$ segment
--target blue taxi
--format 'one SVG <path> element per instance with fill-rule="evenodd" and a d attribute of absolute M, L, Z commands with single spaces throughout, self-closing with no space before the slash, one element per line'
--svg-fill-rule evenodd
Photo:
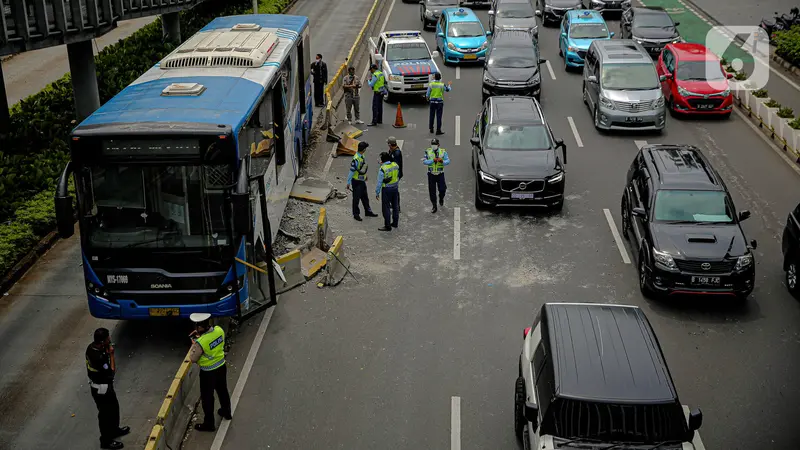
<path fill-rule="evenodd" d="M 492 33 L 486 31 L 477 15 L 469 8 L 446 8 L 442 12 L 436 27 L 436 44 L 442 55 L 445 64 L 455 63 L 485 61 L 488 45 L 487 37 Z"/>
<path fill-rule="evenodd" d="M 593 40 L 606 39 L 611 39 L 615 33 L 610 31 L 601 13 L 593 10 L 570 10 L 564 16 L 561 23 L 559 43 L 559 55 L 563 57 L 565 69 L 583 67 L 586 53 Z"/>

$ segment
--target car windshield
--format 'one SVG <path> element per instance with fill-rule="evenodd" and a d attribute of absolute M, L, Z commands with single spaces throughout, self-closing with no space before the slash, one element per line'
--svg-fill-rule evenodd
<path fill-rule="evenodd" d="M 658 28 L 669 29 L 674 28 L 674 23 L 667 12 L 663 13 L 640 13 L 635 16 L 634 25 L 637 28 Z"/>
<path fill-rule="evenodd" d="M 488 129 L 486 147 L 499 150 L 543 150 L 552 148 L 552 142 L 545 126 L 541 125 L 493 125 Z"/>
<path fill-rule="evenodd" d="M 81 229 L 87 236 L 88 245 L 97 248 L 205 248 L 231 245 L 230 239 L 224 187 L 217 186 L 216 180 L 233 180 L 231 167 L 225 166 L 172 165 L 168 166 L 128 166 L 115 164 L 84 167 L 77 174 L 81 199 Z"/>
<path fill-rule="evenodd" d="M 601 80 L 601 85 L 604 89 L 613 90 L 650 90 L 659 88 L 658 78 L 655 70 L 655 66 L 651 63 L 636 63 L 634 64 L 604 64 L 602 67 Z"/>
<path fill-rule="evenodd" d="M 416 42 L 414 43 L 407 43 L 391 44 L 388 46 L 386 59 L 389 61 L 420 60 L 431 59 L 431 55 L 427 46 L 424 42 Z"/>
<path fill-rule="evenodd" d="M 481 25 L 480 22 L 456 22 L 458 23 L 453 23 L 449 26 L 448 33 L 448 37 L 477 37 L 482 36 L 485 34 Z"/>
<path fill-rule="evenodd" d="M 510 3 L 501 5 L 495 15 L 500 18 L 531 18 L 535 17 L 535 11 L 529 3 L 526 2 L 522 3 Z"/>
<path fill-rule="evenodd" d="M 576 39 L 591 39 L 608 38 L 609 34 L 606 24 L 577 24 L 570 27 L 570 37 Z"/>
<path fill-rule="evenodd" d="M 719 61 L 685 61 L 678 64 L 676 76 L 678 80 L 687 81 L 722 81 L 727 79 L 722 71 Z"/>
<path fill-rule="evenodd" d="M 539 57 L 533 46 L 528 47 L 504 47 L 494 49 L 490 54 L 488 65 L 489 67 L 508 68 L 538 68 Z M 527 74 L 530 76 L 534 74 L 535 70 Z"/>
<path fill-rule="evenodd" d="M 733 216 L 727 194 L 721 191 L 673 190 L 662 190 L 657 193 L 654 210 L 654 219 L 658 221 L 707 223 L 733 223 Z"/>

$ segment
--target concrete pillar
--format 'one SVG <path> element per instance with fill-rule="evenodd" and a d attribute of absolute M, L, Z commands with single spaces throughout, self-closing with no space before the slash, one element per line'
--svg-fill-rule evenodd
<path fill-rule="evenodd" d="M 162 23 L 162 28 L 164 40 L 176 44 L 180 44 L 181 42 L 180 20 L 178 12 L 161 15 Z"/>
<path fill-rule="evenodd" d="M 76 114 L 79 122 L 90 115 L 100 107 L 100 101 L 95 62 L 94 58 L 92 40 L 87 40 L 70 44 L 67 44 L 67 49 L 72 82 L 75 100 Z"/>
<path fill-rule="evenodd" d="M 254 0 L 252 1 L 253 7 L 253 14 L 258 14 L 258 12 L 259 0 Z"/>
<path fill-rule="evenodd" d="M 7 95 L 4 82 L 4 78 L 3 73 L 2 64 L 0 61 L 0 136 L 5 135 L 9 131 L 10 123 L 9 105 L 8 104 Z"/>

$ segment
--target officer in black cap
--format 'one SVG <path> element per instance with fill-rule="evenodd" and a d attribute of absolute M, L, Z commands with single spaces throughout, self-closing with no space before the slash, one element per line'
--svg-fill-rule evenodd
<path fill-rule="evenodd" d="M 347 181 L 347 190 L 353 192 L 352 203 L 352 210 L 354 219 L 358 221 L 362 221 L 360 216 L 359 203 L 363 204 L 366 217 L 378 217 L 371 209 L 367 192 L 367 185 L 366 185 L 368 165 L 364 157 L 365 152 L 370 145 L 366 142 L 359 142 L 358 147 L 358 151 L 355 153 L 351 162 L 350 169 Z"/>

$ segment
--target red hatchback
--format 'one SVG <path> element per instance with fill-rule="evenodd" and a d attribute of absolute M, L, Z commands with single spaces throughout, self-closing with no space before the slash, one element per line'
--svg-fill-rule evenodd
<path fill-rule="evenodd" d="M 725 72 L 718 57 L 701 44 L 689 43 L 674 43 L 666 46 L 660 55 L 656 64 L 667 106 L 672 114 L 694 114 L 730 116 L 733 108 L 733 97 L 727 80 L 734 76 Z"/>

